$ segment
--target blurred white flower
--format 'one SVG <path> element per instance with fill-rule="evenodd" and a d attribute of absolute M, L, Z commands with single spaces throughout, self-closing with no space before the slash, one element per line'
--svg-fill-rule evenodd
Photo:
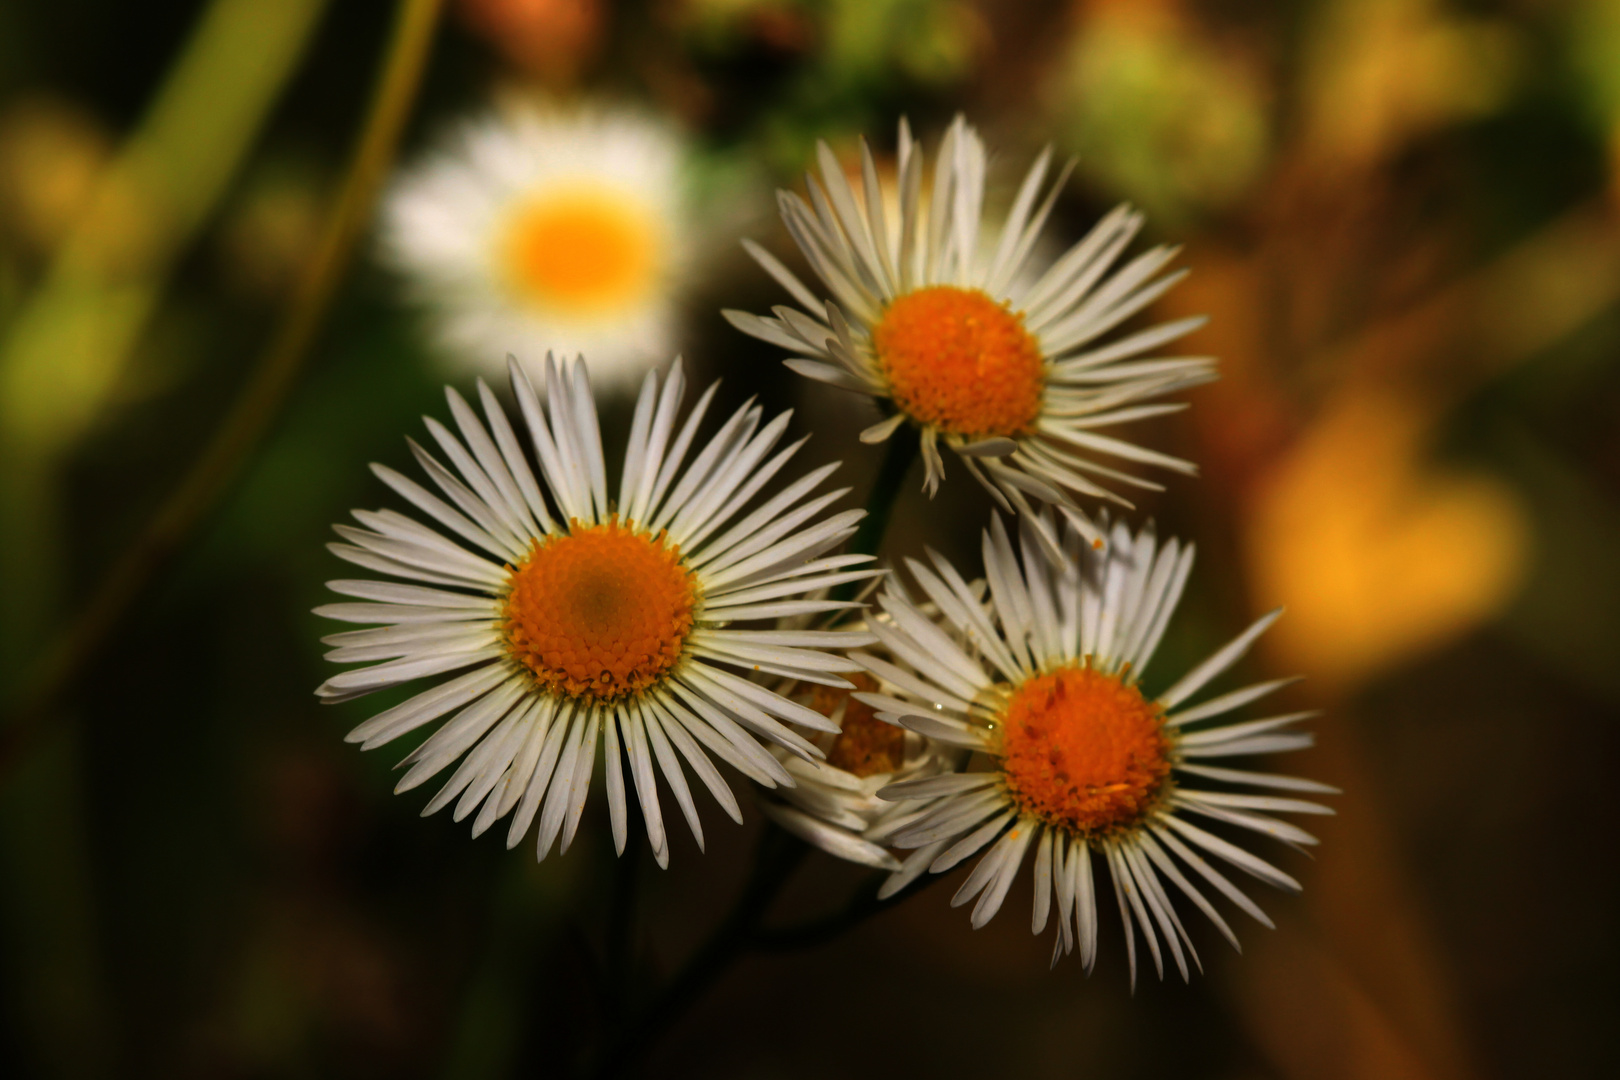
<path fill-rule="evenodd" d="M 687 147 L 670 123 L 633 111 L 604 109 L 563 112 L 523 104 L 462 123 L 437 151 L 404 172 L 388 195 L 382 210 L 381 245 L 384 260 L 407 278 L 412 295 L 429 309 L 447 358 L 466 368 L 491 373 L 503 372 L 508 352 L 535 358 L 548 352 L 589 355 L 598 386 L 628 390 L 657 361 L 675 351 L 680 281 L 694 255 L 686 170 Z"/>

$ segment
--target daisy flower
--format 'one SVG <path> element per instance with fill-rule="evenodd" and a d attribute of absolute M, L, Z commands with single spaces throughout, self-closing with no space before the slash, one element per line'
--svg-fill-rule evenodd
<path fill-rule="evenodd" d="M 796 354 L 786 365 L 801 374 L 876 399 L 887 417 L 861 434 L 863 442 L 884 442 L 908 424 L 918 429 L 927 490 L 931 495 L 944 477 L 943 442 L 1005 510 L 1031 520 L 1050 557 L 1058 557 L 1058 532 L 1033 512 L 1031 501 L 1051 504 L 1092 543 L 1102 542 L 1102 532 L 1076 501 L 1076 496 L 1130 506 L 1107 482 L 1160 491 L 1160 486 L 1098 460 L 1137 463 L 1193 474 L 1193 464 L 1105 433 L 1101 430 L 1185 407 L 1154 400 L 1215 378 L 1214 361 L 1206 357 L 1158 357 L 1152 352 L 1203 324 L 1203 317 L 1184 318 L 1105 341 L 1103 337 L 1156 300 L 1185 274 L 1159 275 L 1176 250 L 1156 247 L 1116 270 L 1112 269 L 1143 223 L 1143 216 L 1122 205 L 1100 221 L 1086 237 L 1042 269 L 1041 234 L 1069 168 L 1042 194 L 1052 159 L 1050 149 L 1040 155 L 1023 181 L 994 243 L 983 236 L 986 154 L 977 132 L 959 117 L 947 132 L 926 190 L 924 157 L 902 119 L 897 153 L 898 213 L 886 212 L 877 167 L 863 140 L 859 196 L 828 146 L 819 145 L 820 181 L 807 174 L 808 201 L 793 192 L 778 193 L 784 223 L 830 298 L 824 299 L 760 246 L 745 242 L 750 253 L 800 306 L 777 306 L 774 319 L 733 311 L 724 313 L 737 329 Z"/>
<path fill-rule="evenodd" d="M 819 733 L 811 738 L 825 753 L 825 760 L 804 760 L 778 747 L 772 749 L 797 784 L 761 794 L 761 811 L 781 827 L 835 857 L 882 869 L 900 871 L 901 864 L 879 841 L 893 831 L 894 823 L 907 817 L 910 809 L 878 798 L 878 791 L 896 782 L 923 778 L 959 768 L 965 755 L 956 748 L 877 719 L 871 706 L 851 696 L 851 691 L 818 684 L 797 699 L 838 725 L 838 734 Z M 877 691 L 880 685 L 863 671 L 850 676 L 856 690 Z"/>
<path fill-rule="evenodd" d="M 695 244 L 686 223 L 694 216 L 683 191 L 685 146 L 671 125 L 634 112 L 601 110 L 570 114 L 527 106 L 491 113 L 459 125 L 440 149 L 401 175 L 382 205 L 381 248 L 385 260 L 405 277 L 413 294 L 436 316 L 437 335 L 449 355 L 474 368 L 509 351 L 589 355 L 598 382 L 628 388 L 675 344 L 677 285 Z"/>
<path fill-rule="evenodd" d="M 1138 929 L 1162 978 L 1161 938 L 1185 979 L 1198 957 L 1171 894 L 1178 893 L 1208 917 L 1235 947 L 1238 939 L 1205 892 L 1212 889 L 1267 926 L 1271 921 L 1208 857 L 1283 889 L 1298 891 L 1298 882 L 1268 861 L 1195 823 L 1200 817 L 1297 845 L 1317 843 L 1309 833 L 1270 814 L 1332 812 L 1314 801 L 1227 789 L 1319 793 L 1335 790 L 1307 779 L 1226 767 L 1221 759 L 1298 749 L 1312 744 L 1312 736 L 1292 729 L 1309 711 L 1235 722 L 1227 715 L 1295 680 L 1260 682 L 1189 705 L 1190 699 L 1236 662 L 1281 612 L 1270 612 L 1152 699 L 1138 685 L 1181 595 L 1193 562 L 1193 547 L 1157 542 L 1151 525 L 1134 534 L 1116 523 L 1104 550 L 1091 548 L 1072 524 L 1063 527 L 1064 560 L 1055 568 L 1041 553 L 1033 524 L 1023 527 L 1021 562 L 998 516 L 982 542 L 991 603 L 982 605 L 948 561 L 931 553 L 932 568 L 908 559 L 910 571 L 942 616 L 932 620 L 893 588 L 879 598 L 886 617 L 867 620 L 888 656 L 853 653 L 884 685 L 884 693 L 857 693 L 882 719 L 980 755 L 985 769 L 890 784 L 879 798 L 930 803 L 892 836 L 894 846 L 913 850 L 905 869 L 942 873 L 989 846 L 953 899 L 953 907 L 977 899 L 971 921 L 977 929 L 994 917 L 1027 856 L 1034 856 L 1033 932 L 1043 931 L 1056 898 L 1058 928 L 1052 960 L 1078 946 L 1088 972 L 1095 961 L 1098 911 L 1093 862 L 1105 865 L 1123 921 L 1133 985 Z"/>
<path fill-rule="evenodd" d="M 808 497 L 838 466 L 826 465 L 777 490 L 744 514 L 804 441 L 774 452 L 791 414 L 763 423 L 761 407 L 746 403 L 688 460 L 715 385 L 680 419 L 685 381 L 678 361 L 663 381 L 649 371 L 638 398 L 616 501 L 610 501 L 596 411 L 583 362 L 572 370 L 547 359 L 546 408 L 517 362 L 510 362 L 511 382 L 538 466 L 538 478 L 493 393 L 479 380 L 483 421 L 453 389 L 446 390 L 457 433 L 431 418 L 425 424 L 448 464 L 412 441 L 411 451 L 439 493 L 381 464 L 374 473 L 437 527 L 391 510 L 353 512 L 361 527 L 338 525 L 334 553 L 357 566 L 404 581 L 343 580 L 329 587 L 354 600 L 317 608 L 321 617 L 378 627 L 327 636 L 332 661 L 367 664 L 331 677 L 316 693 L 331 703 L 430 677 L 436 684 L 357 726 L 347 738 L 368 750 L 448 716 L 401 764 L 410 766 L 395 791 L 409 790 L 461 760 L 423 812 L 429 815 L 454 801 L 456 821 L 475 812 L 474 836 L 511 812 L 507 847 L 520 843 L 538 814 L 537 857 L 571 845 L 589 789 L 600 741 L 614 841 L 621 854 L 628 834 L 625 757 L 653 852 L 667 866 L 668 848 L 654 765 L 702 848 L 703 834 L 685 771 L 689 768 L 735 821 L 741 814 L 710 753 L 766 787 L 795 783 L 767 743 L 809 760 L 824 753 L 790 725 L 835 733 L 828 717 L 726 669 L 768 673 L 830 687 L 851 687 L 838 673 L 859 669 L 836 650 L 876 641 L 868 632 L 743 629 L 737 622 L 840 610 L 854 604 L 804 596 L 877 573 L 856 567 L 870 556 L 826 554 L 852 534 L 864 510 L 822 514 L 845 490 Z"/>

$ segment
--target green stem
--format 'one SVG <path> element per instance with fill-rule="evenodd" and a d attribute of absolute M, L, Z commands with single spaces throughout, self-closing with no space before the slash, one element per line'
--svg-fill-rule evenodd
<path fill-rule="evenodd" d="M 905 477 L 919 453 L 920 443 L 906 431 L 898 432 L 886 442 L 884 456 L 867 497 L 866 514 L 846 548 L 846 552 L 877 555 L 886 536 L 894 506 L 898 500 Z M 849 600 L 857 593 L 861 583 L 848 583 L 833 590 L 832 599 Z"/>
<path fill-rule="evenodd" d="M 364 230 L 418 90 L 443 0 L 401 0 L 386 58 L 336 206 L 325 226 L 321 242 L 283 320 L 237 400 L 204 449 L 147 527 L 106 575 L 79 616 L 47 650 L 36 677 L 0 733 L 0 779 L 6 775 L 52 707 L 77 680 L 148 585 L 228 489 L 279 414 L 294 385 Z"/>

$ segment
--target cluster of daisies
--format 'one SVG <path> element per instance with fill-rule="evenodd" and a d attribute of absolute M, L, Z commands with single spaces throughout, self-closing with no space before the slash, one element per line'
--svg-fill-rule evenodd
<path fill-rule="evenodd" d="M 1309 746 L 1305 712 L 1238 718 L 1290 679 L 1211 691 L 1277 616 L 1268 614 L 1150 698 L 1141 685 L 1193 569 L 1193 547 L 1126 524 L 1121 487 L 1156 488 L 1133 464 L 1191 473 L 1191 465 L 1106 432 L 1183 406 L 1164 397 L 1214 377 L 1212 359 L 1159 354 L 1198 319 L 1112 334 L 1175 283 L 1165 248 L 1122 259 L 1143 219 L 1122 207 L 1056 257 L 1042 239 L 1065 178 L 1041 155 L 994 228 L 985 222 L 986 152 L 975 130 L 958 119 L 930 162 L 903 122 L 891 169 L 866 150 L 850 169 L 824 146 L 804 194 L 780 194 L 782 217 L 815 284 L 755 243 L 747 249 L 794 300 L 766 317 L 727 311 L 737 328 L 787 351 L 792 370 L 875 401 L 877 418 L 862 440 L 917 439 L 930 492 L 945 479 L 944 445 L 1000 506 L 982 535 L 982 568 L 966 574 L 932 550 L 881 569 L 867 552 L 842 553 L 864 512 L 836 507 L 848 489 L 822 490 L 837 466 L 795 473 L 787 412 L 770 418 L 752 402 L 711 421 L 714 385 L 690 403 L 682 364 L 648 371 L 645 355 L 664 346 L 681 252 L 677 144 L 650 121 L 524 113 L 487 119 L 398 183 L 385 216 L 385 250 L 442 317 L 444 341 L 470 355 L 547 355 L 542 368 L 508 357 L 509 404 L 478 378 L 475 404 L 448 389 L 450 425 L 427 419 L 433 449 L 410 443 L 426 484 L 379 464 L 374 473 L 415 511 L 355 511 L 333 553 L 377 577 L 331 582 L 343 599 L 317 614 L 359 627 L 325 638 L 344 670 L 317 691 L 333 702 L 413 683 L 416 692 L 349 733 L 366 750 L 433 726 L 403 761 L 402 792 L 449 772 L 423 813 L 448 807 L 478 835 L 504 819 L 509 848 L 533 834 L 539 859 L 571 845 L 599 769 L 617 849 L 639 828 L 664 866 L 672 808 L 703 847 L 699 786 L 738 822 L 743 812 L 723 765 L 752 784 L 770 820 L 835 856 L 888 871 L 881 897 L 976 858 L 954 897 L 979 927 L 996 915 L 1022 867 L 1033 866 L 1033 931 L 1055 924 L 1053 960 L 1078 948 L 1088 970 L 1096 957 L 1100 897 L 1113 893 L 1134 978 L 1139 938 L 1162 977 L 1167 957 L 1185 978 L 1199 959 L 1182 915 L 1196 908 L 1236 945 L 1224 908 L 1270 923 L 1234 877 L 1297 890 L 1295 879 L 1230 836 L 1254 832 L 1296 847 L 1316 840 L 1281 815 L 1326 813 L 1323 784 L 1227 762 Z M 642 373 L 622 462 L 610 479 L 587 362 L 554 361 L 549 350 L 584 351 L 617 383 Z"/>

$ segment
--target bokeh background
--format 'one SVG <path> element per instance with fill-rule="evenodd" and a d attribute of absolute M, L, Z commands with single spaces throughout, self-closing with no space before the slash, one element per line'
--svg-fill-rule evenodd
<path fill-rule="evenodd" d="M 1066 243 L 1120 199 L 1149 212 L 1149 240 L 1181 243 L 1192 274 L 1153 315 L 1212 314 L 1193 347 L 1220 356 L 1225 376 L 1149 435 L 1204 467 L 1141 509 L 1200 545 L 1201 561 L 1163 671 L 1280 602 L 1289 608 L 1249 673 L 1308 673 L 1288 704 L 1325 707 L 1317 747 L 1286 765 L 1344 788 L 1315 859 L 1278 852 L 1305 895 L 1260 897 L 1279 929 L 1244 926 L 1241 958 L 1200 925 L 1203 977 L 1129 989 L 1115 920 L 1091 979 L 1026 932 L 1027 878 L 991 927 L 973 933 L 941 884 L 827 947 L 746 960 L 657 1050 L 649 1076 L 1409 1078 L 1618 1075 L 1616 777 L 1620 732 L 1620 3 L 1615 0 L 645 0 L 459 0 L 450 4 L 402 153 L 498 92 L 639 102 L 690 133 L 716 175 L 755 177 L 762 197 L 729 228 L 788 253 L 765 192 L 796 180 L 819 137 L 849 155 L 860 132 L 889 153 L 900 113 L 931 143 L 958 109 L 982 126 L 1004 198 L 1042 143 L 1080 157 L 1053 230 Z M 393 750 L 363 756 L 340 740 L 368 703 L 319 708 L 322 581 L 343 574 L 321 545 L 350 508 L 391 502 L 364 464 L 404 466 L 423 412 L 443 413 L 438 357 L 369 245 L 363 245 L 287 409 L 244 473 L 0 773 L 0 1071 L 12 1076 L 558 1076 L 600 1030 L 597 984 L 612 859 L 602 806 L 589 810 L 574 849 L 545 863 L 420 809 L 428 794 L 391 795 Z M 0 671 L 11 702 L 37 677 L 39 660 L 207 441 L 304 273 L 359 124 L 394 8 L 381 0 L 21 0 L 0 5 Z M 813 460 L 842 458 L 858 499 L 876 461 L 853 437 L 871 419 L 849 400 L 787 375 L 771 351 L 725 326 L 719 306 L 761 310 L 783 298 L 729 240 L 690 294 L 683 347 L 702 378 L 725 376 L 720 402 L 794 406 Z M 676 830 L 670 871 L 644 866 L 638 960 L 648 977 L 675 967 L 733 895 L 760 821 L 733 827 L 709 807 L 709 853 Z M 909 483 L 887 551 L 912 554 L 927 540 L 971 566 L 989 501 L 955 469 L 931 506 Z M 862 875 L 817 854 L 790 888 L 781 917 L 829 909 Z M 160 199 L 118 185 L 133 160 L 165 178 Z M 205 34 L 247 25 L 251 35 L 209 52 Z M 610 445 L 628 426 L 622 402 L 605 412 Z"/>

